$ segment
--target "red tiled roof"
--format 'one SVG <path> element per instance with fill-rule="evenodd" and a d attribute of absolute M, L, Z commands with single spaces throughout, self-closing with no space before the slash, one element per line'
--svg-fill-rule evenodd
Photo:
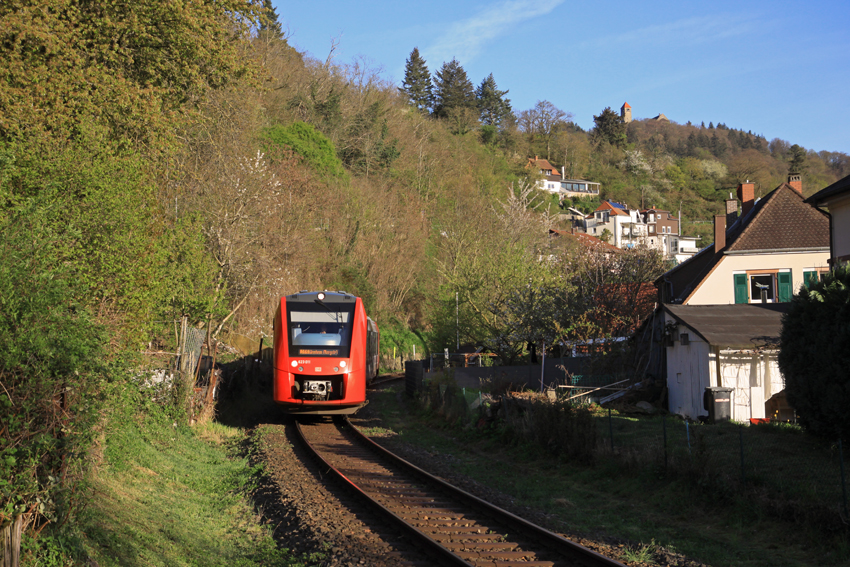
<path fill-rule="evenodd" d="M 829 222 L 827 216 L 815 208 L 803 203 L 803 197 L 787 183 L 783 183 L 760 202 L 760 210 L 750 218 L 736 238 L 727 245 L 727 250 L 731 251 L 829 247 Z"/>
<path fill-rule="evenodd" d="M 617 207 L 606 199 L 596 210 L 597 211 L 604 210 L 608 210 L 612 212 L 616 215 L 629 216 L 627 211 L 622 208 Z"/>
<path fill-rule="evenodd" d="M 631 108 L 631 107 L 626 101 L 623 106 L 623 107 L 627 108 Z"/>
<path fill-rule="evenodd" d="M 547 160 L 542 158 L 530 158 L 526 167 L 533 167 L 542 171 L 551 170 L 554 174 L 558 174 L 560 171 Z"/>

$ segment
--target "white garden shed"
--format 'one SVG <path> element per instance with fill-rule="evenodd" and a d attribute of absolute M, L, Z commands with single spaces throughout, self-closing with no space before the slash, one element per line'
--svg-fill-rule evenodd
<path fill-rule="evenodd" d="M 765 304 L 697 305 L 663 305 L 661 309 L 664 316 L 667 366 L 668 409 L 672 412 L 694 420 L 709 415 L 703 404 L 705 388 L 714 386 L 732 388 L 731 420 L 740 422 L 768 417 L 772 417 L 779 400 L 784 400 L 784 383 L 777 364 L 778 347 L 782 314 L 787 310 L 788 304 L 771 303 Z"/>

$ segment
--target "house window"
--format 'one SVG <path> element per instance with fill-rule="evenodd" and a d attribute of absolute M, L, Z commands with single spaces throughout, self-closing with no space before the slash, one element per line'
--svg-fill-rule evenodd
<path fill-rule="evenodd" d="M 823 280 L 824 276 L 829 270 L 825 268 L 808 268 L 804 269 L 803 276 L 803 282 L 806 287 L 809 288 L 820 280 Z"/>
<path fill-rule="evenodd" d="M 764 300 L 769 303 L 790 301 L 793 294 L 792 281 L 792 275 L 790 271 L 756 271 L 752 272 L 734 274 L 734 295 L 735 303 L 760 303 Z"/>
<path fill-rule="evenodd" d="M 685 333 L 681 333 L 680 336 L 680 342 L 682 346 L 686 346 L 689 345 L 689 334 Z"/>
<path fill-rule="evenodd" d="M 758 274 L 750 276 L 750 297 L 753 301 L 762 302 L 760 301 L 775 302 L 775 287 L 773 274 Z"/>

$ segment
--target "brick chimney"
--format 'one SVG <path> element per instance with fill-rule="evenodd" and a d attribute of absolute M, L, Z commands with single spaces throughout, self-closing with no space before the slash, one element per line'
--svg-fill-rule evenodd
<path fill-rule="evenodd" d="M 742 209 L 741 216 L 746 216 L 749 211 L 754 207 L 754 183 L 750 183 L 748 179 L 747 181 L 738 185 L 737 192 L 738 199 L 740 200 Z"/>
<path fill-rule="evenodd" d="M 725 227 L 731 227 L 733 223 L 737 220 L 738 216 L 738 204 L 737 200 L 733 198 L 732 194 L 730 193 L 729 197 L 726 201 L 726 214 Z"/>
<path fill-rule="evenodd" d="M 788 184 L 794 189 L 802 196 L 802 180 L 800 174 L 789 174 L 788 179 Z"/>
<path fill-rule="evenodd" d="M 714 215 L 714 249 L 715 253 L 720 252 L 726 245 L 726 215 Z"/>

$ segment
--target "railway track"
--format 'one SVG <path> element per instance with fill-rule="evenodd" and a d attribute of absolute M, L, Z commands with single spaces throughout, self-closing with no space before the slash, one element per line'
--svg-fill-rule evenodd
<path fill-rule="evenodd" d="M 400 374 L 395 374 L 383 375 L 376 378 L 369 383 L 367 387 L 369 389 L 377 389 L 387 384 L 400 382 L 404 379 L 404 375 L 399 373 Z"/>
<path fill-rule="evenodd" d="M 335 476 L 421 547 L 438 563 L 446 565 L 509 567 L 625 567 L 617 562 L 488 503 L 433 476 L 387 451 L 363 435 L 345 418 L 332 421 L 326 420 L 298 421 L 296 429 L 304 444 L 319 462 L 324 471 Z"/>

